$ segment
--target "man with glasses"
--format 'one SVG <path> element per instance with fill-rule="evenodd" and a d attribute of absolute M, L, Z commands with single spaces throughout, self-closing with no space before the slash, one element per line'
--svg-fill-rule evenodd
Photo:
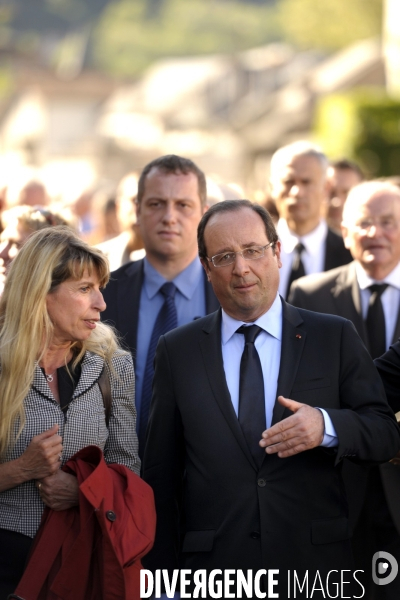
<path fill-rule="evenodd" d="M 400 336 L 400 190 L 394 185 L 380 181 L 372 181 L 359 184 L 350 191 L 344 206 L 342 229 L 345 244 L 352 254 L 353 262 L 323 274 L 307 276 L 293 283 L 289 301 L 296 306 L 310 310 L 342 316 L 352 321 L 373 358 L 381 356 Z M 352 525 L 355 529 L 354 545 L 356 557 L 363 566 L 370 564 L 375 551 L 386 550 L 395 555 L 400 563 L 400 496 L 386 491 L 400 485 L 400 471 L 398 466 L 388 464 L 365 471 L 346 464 L 345 477 L 351 502 L 350 511 Z M 400 577 L 391 584 L 384 587 L 385 598 L 400 598 Z M 388 595 L 393 586 L 393 595 Z M 378 594 L 383 592 L 376 586 Z"/>
<path fill-rule="evenodd" d="M 145 566 L 155 569 L 225 570 L 234 581 L 238 569 L 245 575 L 278 568 L 276 593 L 281 597 L 310 597 L 304 589 L 295 595 L 287 582 L 294 570 L 300 578 L 326 577 L 329 570 L 352 570 L 346 499 L 340 475 L 340 465 L 345 455 L 358 462 L 387 460 L 395 454 L 400 441 L 396 423 L 385 399 L 382 385 L 373 363 L 351 324 L 344 319 L 302 311 L 289 305 L 279 296 L 280 242 L 269 214 L 263 208 L 244 199 L 216 204 L 203 215 L 198 228 L 199 256 L 222 309 L 161 337 L 156 352 L 152 403 L 144 461 L 143 477 L 154 489 L 159 523 L 154 550 L 145 558 Z M 327 597 L 314 592 L 313 598 Z"/>

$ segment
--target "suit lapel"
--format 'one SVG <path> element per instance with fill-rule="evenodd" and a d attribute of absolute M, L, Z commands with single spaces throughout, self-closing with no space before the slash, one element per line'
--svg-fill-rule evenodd
<path fill-rule="evenodd" d="M 242 450 L 256 471 L 257 467 L 255 464 L 242 432 L 239 422 L 233 407 L 229 391 L 227 387 L 223 363 L 221 344 L 221 309 L 212 314 L 203 327 L 200 339 L 200 347 L 208 379 L 216 401 L 233 434 Z"/>
<path fill-rule="evenodd" d="M 348 263 L 352 261 L 351 253 L 345 247 L 341 237 L 328 228 L 328 230 L 325 245 L 325 257 L 324 272 Z"/>
<path fill-rule="evenodd" d="M 203 275 L 205 295 L 206 315 L 218 310 L 220 306 L 218 301 L 213 290 L 212 285 L 208 282 L 206 274 L 203 268 Z"/>
<path fill-rule="evenodd" d="M 400 336 L 400 306 L 399 306 L 397 314 L 397 320 L 396 322 L 394 334 L 392 339 L 390 342 L 390 344 L 392 344 L 396 342 Z"/>
<path fill-rule="evenodd" d="M 102 371 L 104 364 L 103 358 L 91 352 L 86 352 L 83 359 L 81 369 L 81 375 L 78 383 L 74 391 L 72 399 L 74 399 L 81 395 L 97 381 Z M 43 396 L 54 402 L 56 401 L 38 364 L 35 368 L 34 377 L 32 387 Z"/>
<path fill-rule="evenodd" d="M 324 270 L 327 271 L 338 266 L 337 261 L 335 258 L 338 249 L 336 242 L 336 237 L 328 227 L 328 229 L 325 246 L 325 259 Z"/>
<path fill-rule="evenodd" d="M 283 311 L 282 334 L 281 359 L 278 379 L 277 396 L 283 396 L 289 398 L 294 381 L 296 377 L 298 368 L 303 351 L 307 334 L 302 326 L 303 320 L 296 308 L 288 304 L 282 298 Z M 272 425 L 278 422 L 282 419 L 285 408 L 276 401 L 273 411 L 272 421 Z"/>
<path fill-rule="evenodd" d="M 81 368 L 81 375 L 78 383 L 74 391 L 72 399 L 74 399 L 80 396 L 88 390 L 99 378 L 103 368 L 104 362 L 102 358 L 96 354 L 87 351 L 84 356 Z"/>
<path fill-rule="evenodd" d="M 32 387 L 41 395 L 54 402 L 56 401 L 41 369 L 38 364 L 36 364 L 33 378 Z"/>
<path fill-rule="evenodd" d="M 365 325 L 362 315 L 361 300 L 354 262 L 343 269 L 337 279 L 335 287 L 332 290 L 332 297 L 337 309 L 336 314 L 352 321 L 363 342 L 367 345 L 368 343 Z"/>
<path fill-rule="evenodd" d="M 126 331 L 124 341 L 129 347 L 133 355 L 134 364 L 136 361 L 137 337 L 140 299 L 141 291 L 143 285 L 144 275 L 144 264 L 143 259 L 132 263 L 130 267 L 126 272 L 124 277 L 118 283 L 117 297 L 118 315 L 117 329 L 121 331 Z M 120 323 L 121 318 L 124 322 Z"/>

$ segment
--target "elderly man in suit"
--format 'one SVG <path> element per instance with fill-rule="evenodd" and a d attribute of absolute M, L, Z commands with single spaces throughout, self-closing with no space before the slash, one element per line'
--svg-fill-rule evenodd
<path fill-rule="evenodd" d="M 288 579 L 295 569 L 299 577 L 315 578 L 317 572 L 325 582 L 328 571 L 353 569 L 347 514 L 347 503 L 341 477 L 341 462 L 346 455 L 358 463 L 387 460 L 394 455 L 399 444 L 399 431 L 384 396 L 381 382 L 370 357 L 350 322 L 338 317 L 316 314 L 289 306 L 278 294 L 281 245 L 269 214 L 262 207 L 245 200 L 219 202 L 203 215 L 198 231 L 199 254 L 206 274 L 223 309 L 160 337 L 156 353 L 152 403 L 144 461 L 143 477 L 154 489 L 158 520 L 155 546 L 145 565 L 153 569 L 226 569 L 243 570 L 279 569 L 278 590 L 281 598 L 289 598 Z M 326 597 L 321 590 L 314 592 L 313 599 Z M 295 597 L 310 597 L 305 589 Z"/>
<path fill-rule="evenodd" d="M 212 289 L 205 276 L 197 255 L 196 232 L 199 221 L 206 208 L 206 182 L 204 174 L 191 160 L 174 155 L 167 155 L 154 160 L 143 169 L 138 182 L 137 205 L 137 221 L 146 253 L 145 259 L 127 263 L 112 274 L 110 282 L 104 292 L 107 308 L 101 317 L 114 325 L 133 354 L 136 378 L 136 404 L 138 415 L 139 452 L 142 456 L 150 402 L 154 353 L 159 336 L 177 326 L 185 324 L 216 309 L 218 304 Z"/>
<path fill-rule="evenodd" d="M 282 247 L 281 255 L 282 265 L 279 290 L 282 296 L 287 298 L 291 283 L 298 278 L 305 275 L 322 272 L 350 262 L 351 256 L 344 246 L 342 237 L 329 228 L 323 216 L 327 199 L 327 174 L 328 162 L 326 157 L 318 147 L 307 142 L 299 141 L 278 149 L 271 158 L 270 173 L 271 195 L 276 204 L 280 217 L 277 228 Z"/>
<path fill-rule="evenodd" d="M 379 357 L 400 335 L 400 190 L 391 184 L 380 181 L 360 183 L 351 190 L 344 206 L 342 229 L 346 247 L 351 251 L 354 261 L 347 265 L 323 274 L 306 277 L 293 283 L 290 296 L 290 302 L 301 308 L 342 316 L 352 321 L 373 358 Z M 400 483 L 400 472 L 397 466 L 387 464 L 365 471 L 346 464 L 345 477 L 352 503 L 351 508 L 352 525 L 358 524 L 355 529 L 355 553 L 361 564 L 369 564 L 375 551 L 386 549 L 400 559 L 400 496 L 387 492 Z M 394 583 L 376 590 L 374 597 L 395 598 L 400 597 L 400 578 Z M 392 406 L 393 410 L 398 411 L 398 406 Z"/>

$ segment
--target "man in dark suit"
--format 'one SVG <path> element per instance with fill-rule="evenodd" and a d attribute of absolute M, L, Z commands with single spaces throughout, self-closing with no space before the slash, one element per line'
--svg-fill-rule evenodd
<path fill-rule="evenodd" d="M 111 279 L 103 294 L 108 307 L 101 317 L 114 325 L 133 355 L 135 365 L 137 421 L 140 453 L 142 455 L 150 401 L 154 352 L 159 335 L 174 327 L 187 323 L 216 309 L 219 305 L 210 285 L 207 281 L 197 255 L 196 231 L 200 219 L 206 208 L 206 183 L 204 174 L 191 160 L 173 155 L 169 155 L 154 160 L 144 168 L 138 181 L 137 206 L 137 222 L 146 252 L 144 259 L 128 263 L 112 273 Z"/>
<path fill-rule="evenodd" d="M 199 256 L 223 309 L 160 337 L 156 353 L 153 395 L 144 460 L 143 477 L 154 489 L 158 521 L 155 545 L 144 564 L 151 569 L 234 569 L 245 570 L 279 569 L 278 585 L 279 597 L 309 598 L 310 588 L 293 595 L 292 580 L 294 569 L 303 582 L 306 573 L 313 582 L 318 572 L 324 582 L 329 570 L 353 569 L 346 499 L 340 474 L 342 458 L 349 456 L 356 462 L 384 461 L 395 454 L 400 441 L 397 426 L 385 399 L 381 382 L 368 354 L 350 322 L 340 318 L 302 311 L 287 304 L 278 295 L 280 259 L 280 244 L 270 216 L 262 207 L 244 200 L 220 202 L 204 214 L 198 229 Z M 327 597 L 323 592 L 314 591 L 313 599 Z"/>
<path fill-rule="evenodd" d="M 354 259 L 352 263 L 323 274 L 309 276 L 295 281 L 292 285 L 289 301 L 296 306 L 310 310 L 342 316 L 352 321 L 373 358 L 380 356 L 400 335 L 400 190 L 395 186 L 382 182 L 364 182 L 351 190 L 344 206 L 342 230 L 346 246 L 351 252 Z M 387 492 L 395 486 L 400 486 L 400 469 L 390 463 L 366 471 L 347 463 L 344 474 L 351 502 L 351 525 L 355 528 L 354 545 L 356 559 L 362 564 L 369 564 L 375 551 L 386 550 L 392 553 L 400 563 L 400 495 Z M 392 584 L 375 590 L 374 598 L 400 598 L 400 578 Z M 391 408 L 396 412 L 400 409 L 397 405 Z"/>
<path fill-rule="evenodd" d="M 351 262 L 351 255 L 344 246 L 342 238 L 330 228 L 322 217 L 324 205 L 327 201 L 327 174 L 328 162 L 326 157 L 318 147 L 307 142 L 299 141 L 278 149 L 271 159 L 270 172 L 271 195 L 275 202 L 280 216 L 277 229 L 282 248 L 281 254 L 282 266 L 279 290 L 281 295 L 287 298 L 291 282 L 301 276 L 325 271 Z"/>

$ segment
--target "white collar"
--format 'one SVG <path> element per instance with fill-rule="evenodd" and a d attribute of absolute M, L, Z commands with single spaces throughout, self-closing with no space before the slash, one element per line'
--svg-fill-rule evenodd
<path fill-rule="evenodd" d="M 269 310 L 259 317 L 253 324 L 255 324 L 271 335 L 281 341 L 282 329 L 282 301 L 278 293 L 275 299 Z M 239 321 L 231 317 L 222 309 L 222 328 L 221 333 L 223 346 L 227 343 L 241 325 L 250 325 L 242 321 Z"/>
<path fill-rule="evenodd" d="M 400 290 L 400 262 L 382 281 L 378 281 L 370 277 L 362 266 L 358 261 L 355 261 L 355 265 L 356 273 L 358 284 L 361 290 L 367 289 L 370 286 L 376 283 L 381 284 L 385 283 L 395 288 Z"/>
<path fill-rule="evenodd" d="M 277 231 L 282 244 L 283 249 L 285 253 L 289 254 L 294 251 L 295 246 L 300 242 L 303 244 L 307 253 L 311 254 L 315 253 L 315 249 L 320 247 L 323 243 L 326 237 L 328 231 L 328 227 L 326 221 L 322 219 L 320 221 L 316 228 L 309 233 L 303 236 L 298 236 L 294 231 L 290 230 L 286 220 L 284 219 L 280 219 L 277 226 Z"/>

